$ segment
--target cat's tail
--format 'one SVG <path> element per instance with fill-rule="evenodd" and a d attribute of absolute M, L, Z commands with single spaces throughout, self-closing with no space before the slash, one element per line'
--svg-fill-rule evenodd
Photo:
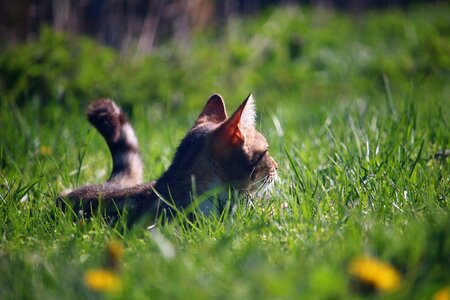
<path fill-rule="evenodd" d="M 93 102 L 88 106 L 87 113 L 87 117 L 89 121 L 98 131 L 104 138 L 109 148 L 112 158 L 113 163 L 112 172 L 107 183 L 122 188 L 134 186 L 143 183 L 143 164 L 139 149 L 138 142 L 133 128 L 123 112 L 111 99 L 100 99 Z"/>

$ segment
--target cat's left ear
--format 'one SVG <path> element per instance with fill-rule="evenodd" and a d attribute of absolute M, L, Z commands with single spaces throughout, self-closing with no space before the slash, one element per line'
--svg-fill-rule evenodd
<path fill-rule="evenodd" d="M 196 125 L 201 123 L 206 122 L 220 123 L 227 119 L 227 115 L 223 98 L 218 94 L 213 94 L 209 99 L 206 104 L 196 121 Z"/>

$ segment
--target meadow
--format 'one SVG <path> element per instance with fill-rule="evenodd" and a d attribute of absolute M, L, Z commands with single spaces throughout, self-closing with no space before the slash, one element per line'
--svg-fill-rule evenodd
<path fill-rule="evenodd" d="M 450 148 L 450 7 L 442 3 L 399 10 L 368 12 L 358 18 L 328 10 L 290 7 L 270 10 L 257 17 L 232 19 L 227 25 L 195 33 L 187 45 L 170 40 L 147 55 L 120 54 L 87 38 L 72 36 L 44 28 L 35 41 L 9 48 L 0 53 L 0 299 L 361 299 L 450 299 L 450 167 L 445 151 Z M 54 199 L 63 189 L 105 180 L 112 169 L 109 154 L 101 136 L 85 121 L 84 110 L 88 102 L 99 97 L 113 98 L 124 107 L 136 130 L 145 162 L 145 180 L 154 180 L 168 167 L 178 143 L 193 123 L 207 99 L 215 91 L 225 98 L 229 114 L 252 91 L 258 110 L 258 127 L 269 140 L 271 154 L 279 164 L 279 179 L 265 196 L 231 205 L 222 216 L 207 218 L 199 215 L 196 224 L 189 224 L 182 216 L 174 222 L 149 231 L 142 225 L 127 230 L 122 221 L 110 227 L 98 216 L 89 221 L 76 219 L 72 214 L 64 214 L 55 207 Z"/>

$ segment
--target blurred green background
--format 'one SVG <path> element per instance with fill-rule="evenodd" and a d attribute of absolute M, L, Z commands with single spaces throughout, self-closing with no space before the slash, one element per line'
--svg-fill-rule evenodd
<path fill-rule="evenodd" d="M 431 299 L 441 291 L 449 297 L 450 236 L 449 197 L 450 171 L 446 150 L 450 149 L 450 6 L 443 2 L 397 1 L 31 1 L 1 2 L 0 7 L 0 274 L 0 299 L 156 298 L 165 299 L 300 299 Z M 105 180 L 112 167 L 105 143 L 84 118 L 85 106 L 98 97 L 111 97 L 123 107 L 135 127 L 145 162 L 145 180 L 155 179 L 168 167 L 178 143 L 194 121 L 208 97 L 216 91 L 224 96 L 229 114 L 252 91 L 258 110 L 258 126 L 271 144 L 270 152 L 279 164 L 279 179 L 266 199 L 254 199 L 251 205 L 237 205 L 222 219 L 201 218 L 196 226 L 187 229 L 182 221 L 150 233 L 141 228 L 108 227 L 99 217 L 89 222 L 76 221 L 54 208 L 54 199 L 63 189 Z M 120 291 L 93 291 L 83 276 L 90 270 L 104 266 L 105 250 L 114 238 L 123 244 L 125 254 L 120 259 Z M 395 290 L 387 292 L 349 271 L 349 263 L 361 256 L 377 258 L 398 273 L 401 279 Z"/>

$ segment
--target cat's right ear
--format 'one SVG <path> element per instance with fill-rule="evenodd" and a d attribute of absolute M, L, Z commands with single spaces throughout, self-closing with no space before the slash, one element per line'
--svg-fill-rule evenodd
<path fill-rule="evenodd" d="M 221 123 L 227 119 L 227 116 L 224 102 L 222 97 L 218 94 L 213 94 L 209 99 L 206 104 L 196 121 L 195 125 L 205 122 Z"/>

